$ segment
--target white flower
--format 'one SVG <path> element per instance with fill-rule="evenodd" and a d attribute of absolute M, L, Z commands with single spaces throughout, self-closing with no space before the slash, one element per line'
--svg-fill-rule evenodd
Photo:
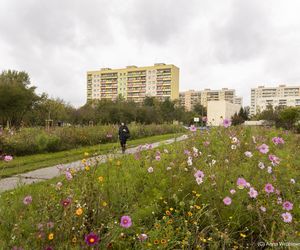
<path fill-rule="evenodd" d="M 167 167 L 166 170 L 168 171 L 172 169 L 171 167 Z"/>
<path fill-rule="evenodd" d="M 261 206 L 260 209 L 262 212 L 266 212 L 266 208 L 263 206 Z"/>
<path fill-rule="evenodd" d="M 198 149 L 195 147 L 193 147 L 193 149 L 194 153 L 198 153 Z"/>
<path fill-rule="evenodd" d="M 267 171 L 270 175 L 272 172 L 272 167 L 270 165 L 267 169 Z"/>
<path fill-rule="evenodd" d="M 152 173 L 154 171 L 153 167 L 149 167 L 148 169 L 148 173 Z"/>
<path fill-rule="evenodd" d="M 290 178 L 290 183 L 293 184 L 295 184 L 295 180 L 292 178 L 291 180 Z"/>
<path fill-rule="evenodd" d="M 238 141 L 239 140 L 235 137 L 232 138 L 232 143 L 237 143 Z"/>
<path fill-rule="evenodd" d="M 199 186 L 203 181 L 203 179 L 199 177 L 198 178 L 197 176 L 196 181 Z"/>
<path fill-rule="evenodd" d="M 258 166 L 260 169 L 264 169 L 265 167 L 264 163 L 263 162 L 259 162 Z"/>
<path fill-rule="evenodd" d="M 245 156 L 250 158 L 254 155 L 249 151 L 247 151 L 243 154 L 245 154 Z"/>
<path fill-rule="evenodd" d="M 190 167 L 193 163 L 192 160 L 192 157 L 188 157 L 187 163 Z"/>
<path fill-rule="evenodd" d="M 216 162 L 217 161 L 213 159 L 212 161 L 212 165 L 214 165 Z"/>
<path fill-rule="evenodd" d="M 231 145 L 231 149 L 234 150 L 236 149 L 236 145 Z"/>

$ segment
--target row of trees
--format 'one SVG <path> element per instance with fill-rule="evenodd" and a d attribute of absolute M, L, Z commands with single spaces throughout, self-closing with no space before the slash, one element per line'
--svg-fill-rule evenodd
<path fill-rule="evenodd" d="M 79 108 L 75 108 L 60 99 L 50 99 L 47 94 L 37 95 L 35 92 L 35 87 L 31 84 L 29 76 L 26 72 L 8 71 L 3 71 L 0 77 L 0 124 L 13 126 L 17 127 L 21 125 L 30 126 L 44 126 L 46 120 L 53 120 L 54 123 L 61 121 L 65 123 L 78 124 L 88 124 L 92 122 L 95 124 L 102 124 L 119 123 L 121 120 L 128 123 L 133 121 L 146 124 L 155 123 L 171 122 L 175 120 L 183 122 L 187 124 L 191 123 L 194 117 L 206 116 L 206 109 L 198 103 L 194 108 L 192 112 L 186 112 L 180 104 L 178 100 L 172 101 L 168 99 L 162 102 L 160 102 L 154 98 L 150 97 L 145 98 L 144 103 L 139 105 L 133 102 L 129 102 L 121 98 L 115 101 L 102 100 L 89 102 Z"/>
<path fill-rule="evenodd" d="M 290 130 L 294 130 L 298 132 L 300 132 L 300 107 L 289 107 L 279 106 L 273 107 L 272 105 L 268 105 L 266 109 L 260 113 L 255 116 L 254 118 L 258 120 L 264 120 L 271 121 L 276 125 L 274 126 L 279 127 Z"/>

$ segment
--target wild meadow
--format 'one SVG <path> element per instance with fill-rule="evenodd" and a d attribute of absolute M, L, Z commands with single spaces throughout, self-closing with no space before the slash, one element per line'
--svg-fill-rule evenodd
<path fill-rule="evenodd" d="M 119 158 L 111 158 L 107 163 L 103 164 L 88 160 L 89 154 L 83 155 L 82 168 L 65 171 L 61 177 L 53 180 L 28 186 L 23 186 L 15 190 L 1 194 L 0 201 L 0 246 L 5 249 L 138 249 L 258 249 L 269 243 L 283 242 L 298 243 L 300 236 L 300 173 L 300 137 L 289 132 L 267 128 L 231 127 L 225 124 L 226 127 L 214 128 L 208 131 L 200 131 L 193 127 L 186 140 L 152 149 L 150 144 L 142 145 L 137 153 Z"/>
<path fill-rule="evenodd" d="M 31 128 L 23 128 L 17 131 L 12 130 L 6 131 L 0 131 L 0 148 L 6 154 L 19 156 L 62 151 L 87 146 L 116 142 L 118 141 L 118 125 L 101 125 L 89 127 L 90 126 L 76 127 L 73 126 L 69 127 L 61 127 L 51 128 L 48 132 L 43 128 L 39 128 L 35 127 Z M 181 132 L 184 130 L 181 126 L 166 124 L 151 124 L 147 125 L 137 124 L 129 124 L 131 139 L 145 138 L 150 136 Z"/>

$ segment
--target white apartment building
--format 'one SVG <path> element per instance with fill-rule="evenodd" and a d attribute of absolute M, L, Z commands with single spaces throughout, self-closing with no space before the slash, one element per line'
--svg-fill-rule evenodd
<path fill-rule="evenodd" d="M 222 88 L 221 90 L 217 90 L 205 89 L 201 91 L 190 90 L 188 91 L 182 92 L 179 94 L 180 100 L 181 105 L 184 106 L 187 111 L 190 111 L 196 103 L 199 103 L 205 107 L 207 107 L 208 102 L 211 101 L 219 101 L 223 100 L 234 104 L 238 104 L 242 106 L 243 101 L 242 97 L 238 97 L 235 95 L 235 91 L 234 89 Z"/>
<path fill-rule="evenodd" d="M 179 93 L 180 103 L 183 107 L 184 106 L 187 111 L 191 111 L 192 110 L 194 105 L 198 103 L 201 103 L 201 91 L 189 90 L 188 91 Z"/>
<path fill-rule="evenodd" d="M 272 105 L 273 107 L 282 106 L 290 106 L 294 107 L 296 106 L 300 106 L 300 86 L 293 86 L 279 85 L 279 87 L 268 87 L 260 86 L 257 88 L 251 88 L 251 101 L 250 114 L 251 116 L 255 115 L 259 112 L 261 112 L 266 109 L 268 105 Z"/>

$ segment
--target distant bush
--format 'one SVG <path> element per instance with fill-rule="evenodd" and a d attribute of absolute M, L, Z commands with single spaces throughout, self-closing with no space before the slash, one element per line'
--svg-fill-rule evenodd
<path fill-rule="evenodd" d="M 0 136 L 0 147 L 6 154 L 19 155 L 27 155 L 40 153 L 55 152 L 85 146 L 95 145 L 101 143 L 116 142 L 118 139 L 118 126 L 111 125 L 109 126 L 81 127 L 72 127 L 56 128 L 48 132 L 40 128 L 26 128 L 14 133 L 9 133 L 7 132 Z M 136 139 L 151 136 L 179 132 L 184 129 L 179 126 L 167 124 L 157 125 L 138 125 L 129 125 L 129 129 L 131 133 L 131 139 Z"/>

